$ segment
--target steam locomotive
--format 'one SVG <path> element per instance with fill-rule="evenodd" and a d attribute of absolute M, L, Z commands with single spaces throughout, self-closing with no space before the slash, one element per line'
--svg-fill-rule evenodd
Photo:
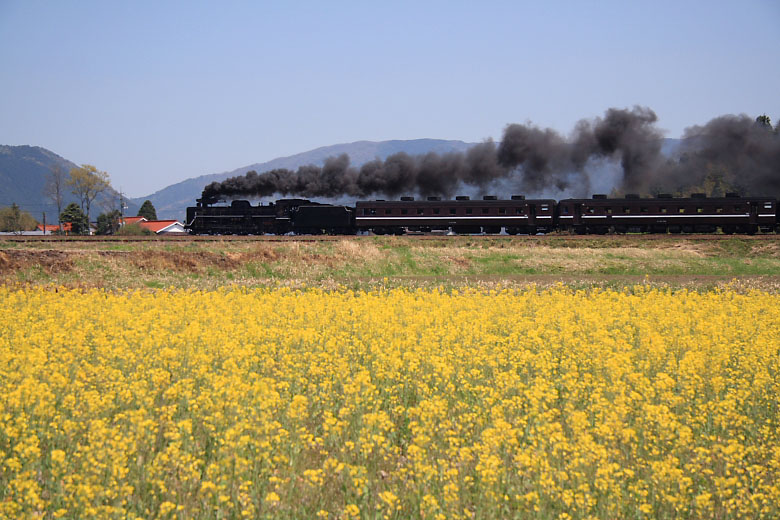
<path fill-rule="evenodd" d="M 668 194 L 661 194 L 653 198 L 642 198 L 638 195 L 627 195 L 622 198 L 609 198 L 605 195 L 595 195 L 590 199 L 527 199 L 521 195 L 514 195 L 505 200 L 492 195 L 476 199 L 459 195 L 453 201 L 431 196 L 419 201 L 412 197 L 402 197 L 398 200 L 357 201 L 354 206 L 326 204 L 303 199 L 282 199 L 266 204 L 252 205 L 248 200 L 234 200 L 228 205 L 213 198 L 198 199 L 195 207 L 188 207 L 185 226 L 190 233 L 199 235 L 332 234 L 350 235 L 359 233 L 390 234 L 437 232 L 532 234 L 558 231 L 583 234 L 628 233 L 712 233 L 716 232 L 748 234 L 777 231 L 780 218 L 776 197 L 743 197 L 729 192 L 725 197 L 709 198 L 704 194 L 695 193 L 687 198 L 676 198 Z"/>

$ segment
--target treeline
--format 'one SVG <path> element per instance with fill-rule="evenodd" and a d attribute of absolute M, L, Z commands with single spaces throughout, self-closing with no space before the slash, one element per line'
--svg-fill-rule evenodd
<path fill-rule="evenodd" d="M 0 231 L 5 232 L 16 232 L 27 231 L 36 229 L 38 223 L 34 217 L 28 212 L 20 209 L 18 205 L 14 203 L 10 206 L 0 208 Z"/>
<path fill-rule="evenodd" d="M 104 212 L 100 213 L 92 226 L 91 213 L 94 203 L 101 194 L 115 191 L 111 186 L 108 173 L 88 164 L 65 171 L 59 166 L 52 167 L 47 178 L 43 193 L 57 208 L 57 218 L 43 224 L 57 226 L 55 233 L 82 235 L 94 233 L 102 235 L 120 234 L 147 234 L 148 230 L 131 228 L 123 229 L 121 208 L 125 206 L 120 192 L 117 202 L 118 206 L 106 208 Z M 14 203 L 9 207 L 0 208 L 0 232 L 20 233 L 35 230 L 41 223 L 30 214 Z M 156 220 L 156 211 L 151 202 L 146 200 L 137 214 L 149 220 Z M 79 203 L 72 202 L 63 207 L 67 193 L 77 196 Z"/>

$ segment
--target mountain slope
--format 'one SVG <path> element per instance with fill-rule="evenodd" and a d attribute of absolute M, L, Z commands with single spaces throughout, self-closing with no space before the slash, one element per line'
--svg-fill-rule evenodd
<path fill-rule="evenodd" d="M 184 219 L 185 207 L 193 205 L 205 186 L 214 181 L 221 181 L 234 176 L 243 175 L 252 169 L 259 173 L 278 168 L 296 169 L 300 166 L 311 164 L 322 165 L 326 158 L 345 153 L 350 156 L 351 165 L 358 166 L 376 158 L 384 159 L 390 155 L 400 152 L 416 155 L 431 152 L 443 153 L 466 150 L 472 145 L 461 141 L 454 141 L 430 139 L 418 139 L 416 140 L 396 140 L 376 142 L 364 141 L 328 146 L 286 157 L 277 158 L 267 162 L 253 164 L 228 172 L 199 176 L 172 185 L 150 195 L 132 200 L 138 205 L 148 198 L 155 207 L 159 218 L 169 218 Z"/>
<path fill-rule="evenodd" d="M 65 173 L 78 166 L 45 148 L 34 146 L 14 146 L 0 145 L 0 206 L 8 206 L 15 203 L 41 222 L 45 211 L 48 224 L 57 221 L 57 207 L 44 193 L 44 188 L 52 168 L 58 165 Z M 118 207 L 118 193 L 111 189 L 96 199 L 92 206 L 91 217 L 94 221 L 100 212 Z M 71 202 L 80 202 L 65 186 L 63 207 Z M 138 205 L 133 203 L 126 209 L 126 213 L 137 211 Z"/>
<path fill-rule="evenodd" d="M 46 212 L 48 221 L 55 221 L 57 207 L 43 194 L 47 176 L 54 166 L 58 166 L 65 171 L 75 168 L 75 164 L 44 148 L 33 146 L 10 146 L 0 145 L 0 206 L 9 206 L 13 203 L 17 204 L 24 210 L 28 211 L 38 220 L 42 220 L 42 213 Z M 76 199 L 68 193 L 65 204 Z"/>

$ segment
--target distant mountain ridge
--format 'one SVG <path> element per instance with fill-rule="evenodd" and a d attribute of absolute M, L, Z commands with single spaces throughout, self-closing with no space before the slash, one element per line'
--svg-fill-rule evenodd
<path fill-rule="evenodd" d="M 321 165 L 329 157 L 347 154 L 353 166 L 359 166 L 376 158 L 384 159 L 393 154 L 403 152 L 413 155 L 424 154 L 430 152 L 444 153 L 465 151 L 474 144 L 456 140 L 418 139 L 414 140 L 362 141 L 327 146 L 290 156 L 277 158 L 267 162 L 252 164 L 227 172 L 205 175 L 185 180 L 167 187 L 150 195 L 133 199 L 137 205 L 149 198 L 155 207 L 159 218 L 183 219 L 186 207 L 194 204 L 196 199 L 200 197 L 204 187 L 213 181 L 221 181 L 234 176 L 243 175 L 252 170 L 259 173 L 279 168 L 296 169 L 301 166 L 310 164 Z"/>
<path fill-rule="evenodd" d="M 9 206 L 15 203 L 23 210 L 28 212 L 38 221 L 43 221 L 43 213 L 46 213 L 47 223 L 55 223 L 58 217 L 56 205 L 45 195 L 44 189 L 50 173 L 56 165 L 67 173 L 78 165 L 42 147 L 25 145 L 18 146 L 0 145 L 0 206 Z M 98 197 L 92 207 L 91 217 L 94 221 L 100 212 L 118 207 L 118 192 L 110 190 Z M 70 202 L 80 202 L 65 186 L 63 208 Z M 127 211 L 137 212 L 138 205 L 129 202 Z"/>
<path fill-rule="evenodd" d="M 0 206 L 9 206 L 15 202 L 22 209 L 29 212 L 38 220 L 42 220 L 43 211 L 47 213 L 47 221 L 52 222 L 56 221 L 56 206 L 44 195 L 44 188 L 48 174 L 55 165 L 67 171 L 78 166 L 47 149 L 35 146 L 14 146 L 0 145 Z M 64 205 L 75 200 L 68 192 Z"/>

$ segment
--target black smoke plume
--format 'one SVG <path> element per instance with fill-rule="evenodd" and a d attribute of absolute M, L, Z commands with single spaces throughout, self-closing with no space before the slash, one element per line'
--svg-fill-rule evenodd
<path fill-rule="evenodd" d="M 677 161 L 667 166 L 662 173 L 667 176 L 667 180 L 685 181 L 702 186 L 708 179 L 716 178 L 732 189 L 748 195 L 759 195 L 780 196 L 780 135 L 777 128 L 773 130 L 770 125 L 766 125 L 745 115 L 724 115 L 714 119 L 703 126 L 694 126 L 686 129 L 684 136 L 685 146 Z"/>
<path fill-rule="evenodd" d="M 517 191 L 535 194 L 566 191 L 577 196 L 587 196 L 591 185 L 604 163 L 616 165 L 622 174 L 613 189 L 623 192 L 679 191 L 687 187 L 697 186 L 717 176 L 722 185 L 740 189 L 743 193 L 780 195 L 780 138 L 770 125 L 757 123 L 746 116 L 721 116 L 704 125 L 687 128 L 679 155 L 670 159 L 661 153 L 662 133 L 656 128 L 657 116 L 650 108 L 635 107 L 631 109 L 608 109 L 603 117 L 580 121 L 567 139 L 552 129 L 542 129 L 530 124 L 508 124 L 498 146 L 491 140 L 473 146 L 466 153 L 428 154 L 417 156 L 400 153 L 365 163 L 359 168 L 352 166 L 347 155 L 328 158 L 322 166 L 306 165 L 295 170 L 277 169 L 258 174 L 252 170 L 245 175 L 209 184 L 203 191 L 203 198 L 242 197 L 265 197 L 273 195 L 336 198 L 346 196 L 359 198 L 377 194 L 395 196 L 402 194 L 437 195 L 450 197 L 458 190 L 469 186 L 483 192 L 497 185 L 510 186 Z"/>

